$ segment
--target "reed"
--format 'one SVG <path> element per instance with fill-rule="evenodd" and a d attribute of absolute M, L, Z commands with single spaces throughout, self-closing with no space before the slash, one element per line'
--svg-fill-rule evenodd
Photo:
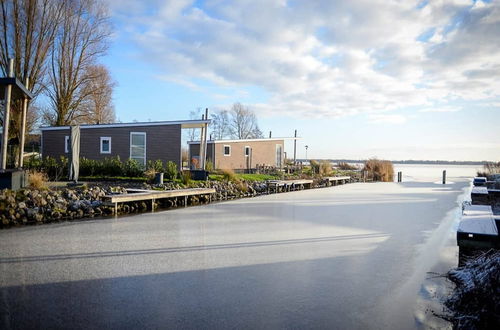
<path fill-rule="evenodd" d="M 394 177 L 394 170 L 393 165 L 390 161 L 384 160 L 374 159 L 370 159 L 365 162 L 363 170 L 366 172 L 368 177 L 373 179 L 373 181 L 392 182 Z"/>

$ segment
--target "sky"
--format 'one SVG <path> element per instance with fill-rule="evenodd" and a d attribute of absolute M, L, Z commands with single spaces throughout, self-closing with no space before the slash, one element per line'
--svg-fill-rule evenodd
<path fill-rule="evenodd" d="M 108 54 L 100 61 L 108 66 L 117 85 L 113 96 L 117 117 L 121 122 L 189 119 L 190 111 L 207 108 L 212 112 L 231 108 L 232 103 L 239 102 L 256 112 L 262 132 L 274 136 L 293 136 L 294 130 L 298 130 L 297 158 L 305 158 L 306 146 L 308 158 L 363 159 L 374 157 L 386 159 L 475 160 L 500 161 L 500 1 L 443 0 L 425 1 L 360 0 L 346 1 L 322 0 L 215 0 L 201 1 L 179 0 L 107 0 L 114 30 Z"/>

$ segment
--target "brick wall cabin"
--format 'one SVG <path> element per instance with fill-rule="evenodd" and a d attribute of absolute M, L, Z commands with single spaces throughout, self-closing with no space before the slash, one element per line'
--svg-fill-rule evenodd
<path fill-rule="evenodd" d="M 107 158 L 119 156 L 123 162 L 130 158 L 130 132 L 142 132 L 146 133 L 146 161 L 160 159 L 164 162 L 171 161 L 175 162 L 180 169 L 181 155 L 181 124 L 130 126 L 124 124 L 120 126 L 106 125 L 98 125 L 103 127 L 96 128 L 96 125 L 81 126 L 80 135 L 80 157 L 84 157 L 90 159 L 100 160 Z M 58 158 L 62 155 L 69 156 L 65 151 L 65 137 L 70 135 L 70 131 L 69 126 L 61 129 L 52 129 L 44 130 L 42 127 L 42 156 Z M 111 153 L 100 153 L 101 141 L 101 137 L 111 137 Z"/>
<path fill-rule="evenodd" d="M 260 165 L 274 166 L 281 167 L 276 163 L 277 153 L 277 145 L 281 145 L 281 154 L 282 166 L 284 159 L 284 139 L 249 139 L 247 140 L 228 140 L 208 141 L 207 152 L 207 159 L 213 161 L 215 169 L 225 169 L 242 170 L 247 168 L 247 158 L 245 155 L 245 147 L 250 147 L 252 151 L 251 160 L 251 168 L 255 168 L 257 164 Z M 189 146 L 190 154 L 190 158 L 199 156 L 199 142 L 191 142 Z M 224 155 L 224 146 L 230 146 L 230 155 Z"/>

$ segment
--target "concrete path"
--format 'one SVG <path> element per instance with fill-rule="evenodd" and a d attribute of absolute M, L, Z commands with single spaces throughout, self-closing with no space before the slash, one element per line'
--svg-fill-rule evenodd
<path fill-rule="evenodd" d="M 325 328 L 356 329 L 415 328 L 415 303 L 418 290 L 428 271 L 436 262 L 439 250 L 453 226 L 458 208 L 457 200 L 469 184 L 463 181 L 443 186 L 433 183 L 364 183 L 281 194 L 114 219 L 86 221 L 27 227 L 0 231 L 0 328 L 144 329 L 149 328 L 243 328 L 266 329 L 289 328 Z"/>

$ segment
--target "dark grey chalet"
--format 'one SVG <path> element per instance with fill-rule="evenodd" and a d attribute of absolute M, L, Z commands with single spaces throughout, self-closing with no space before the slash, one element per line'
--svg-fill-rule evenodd
<path fill-rule="evenodd" d="M 162 160 L 163 162 L 174 161 L 180 169 L 181 163 L 181 130 L 187 128 L 201 128 L 208 124 L 210 120 L 187 120 L 185 121 L 171 121 L 101 124 L 80 126 L 80 157 L 97 160 L 119 156 L 122 161 L 129 159 L 134 159 L 144 166 L 148 160 Z M 69 156 L 70 126 L 41 127 L 42 139 L 42 157 L 52 157 L 57 159 L 61 156 Z"/>

